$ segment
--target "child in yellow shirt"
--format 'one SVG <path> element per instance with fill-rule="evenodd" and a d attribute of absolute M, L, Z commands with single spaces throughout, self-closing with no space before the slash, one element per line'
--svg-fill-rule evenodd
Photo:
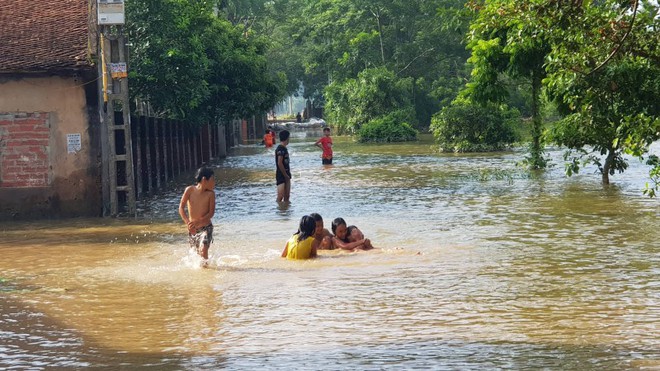
<path fill-rule="evenodd" d="M 295 260 L 315 258 L 317 257 L 317 251 L 319 243 L 314 237 L 316 227 L 316 223 L 313 217 L 306 215 L 301 218 L 298 230 L 287 242 L 281 256 L 291 260 Z"/>

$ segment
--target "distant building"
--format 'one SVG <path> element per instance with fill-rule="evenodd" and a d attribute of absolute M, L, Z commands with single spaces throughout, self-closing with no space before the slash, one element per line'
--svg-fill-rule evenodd
<path fill-rule="evenodd" d="M 99 99 L 97 80 L 98 73 L 93 58 L 96 53 L 95 14 L 90 14 L 90 2 L 86 0 L 13 0 L 0 2 L 0 219 L 69 216 L 98 216 L 102 211 Z"/>

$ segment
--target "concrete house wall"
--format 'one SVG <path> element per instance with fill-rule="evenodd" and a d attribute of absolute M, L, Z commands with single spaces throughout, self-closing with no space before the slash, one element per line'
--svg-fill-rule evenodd
<path fill-rule="evenodd" d="M 0 75 L 0 218 L 64 216 L 84 216 L 99 215 L 101 211 L 99 133 L 95 99 L 87 96 L 95 93 L 96 85 L 86 91 L 81 78 L 60 76 L 46 77 L 4 78 Z M 80 151 L 73 141 L 69 144 L 68 134 L 74 140 L 80 137 Z"/>
<path fill-rule="evenodd" d="M 20 218 L 72 216 L 97 216 L 101 214 L 100 119 L 98 105 L 97 69 L 93 62 L 94 41 L 93 0 L 15 0 L 0 3 L 0 41 L 0 105 L 0 220 Z"/>

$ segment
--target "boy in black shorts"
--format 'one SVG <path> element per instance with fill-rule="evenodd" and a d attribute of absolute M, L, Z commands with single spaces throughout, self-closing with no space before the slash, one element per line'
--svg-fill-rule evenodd
<path fill-rule="evenodd" d="M 290 197 L 291 181 L 291 174 L 289 164 L 289 156 L 287 146 L 289 142 L 290 133 L 286 130 L 282 130 L 279 134 L 280 143 L 275 151 L 276 167 L 277 200 L 277 202 L 288 202 Z"/>

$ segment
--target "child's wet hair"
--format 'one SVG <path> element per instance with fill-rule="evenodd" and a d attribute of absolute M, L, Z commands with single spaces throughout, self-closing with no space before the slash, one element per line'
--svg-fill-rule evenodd
<path fill-rule="evenodd" d="M 355 230 L 357 227 L 354 225 L 352 225 L 347 227 L 347 236 L 350 236 L 353 230 Z"/>
<path fill-rule="evenodd" d="M 320 214 L 316 213 L 312 213 L 308 215 L 313 218 L 315 221 L 316 222 L 322 222 L 323 220 L 323 219 Z"/>
<path fill-rule="evenodd" d="M 288 140 L 290 135 L 290 132 L 286 130 L 282 130 L 279 134 L 279 138 L 281 142 L 284 141 Z"/>
<path fill-rule="evenodd" d="M 333 219 L 331 226 L 332 231 L 336 236 L 336 230 L 339 225 L 346 225 L 346 223 L 344 219 L 340 217 Z"/>
<path fill-rule="evenodd" d="M 323 130 L 323 132 L 330 132 L 331 129 L 329 127 L 325 127 Z"/>
<path fill-rule="evenodd" d="M 208 167 L 204 166 L 198 169 L 195 176 L 195 179 L 198 183 L 201 182 L 203 178 L 210 179 L 213 175 L 214 177 L 214 170 Z"/>
<path fill-rule="evenodd" d="M 314 234 L 316 227 L 316 223 L 313 217 L 308 215 L 304 215 L 301 219 L 299 226 L 298 232 L 298 241 L 302 241 Z"/>

